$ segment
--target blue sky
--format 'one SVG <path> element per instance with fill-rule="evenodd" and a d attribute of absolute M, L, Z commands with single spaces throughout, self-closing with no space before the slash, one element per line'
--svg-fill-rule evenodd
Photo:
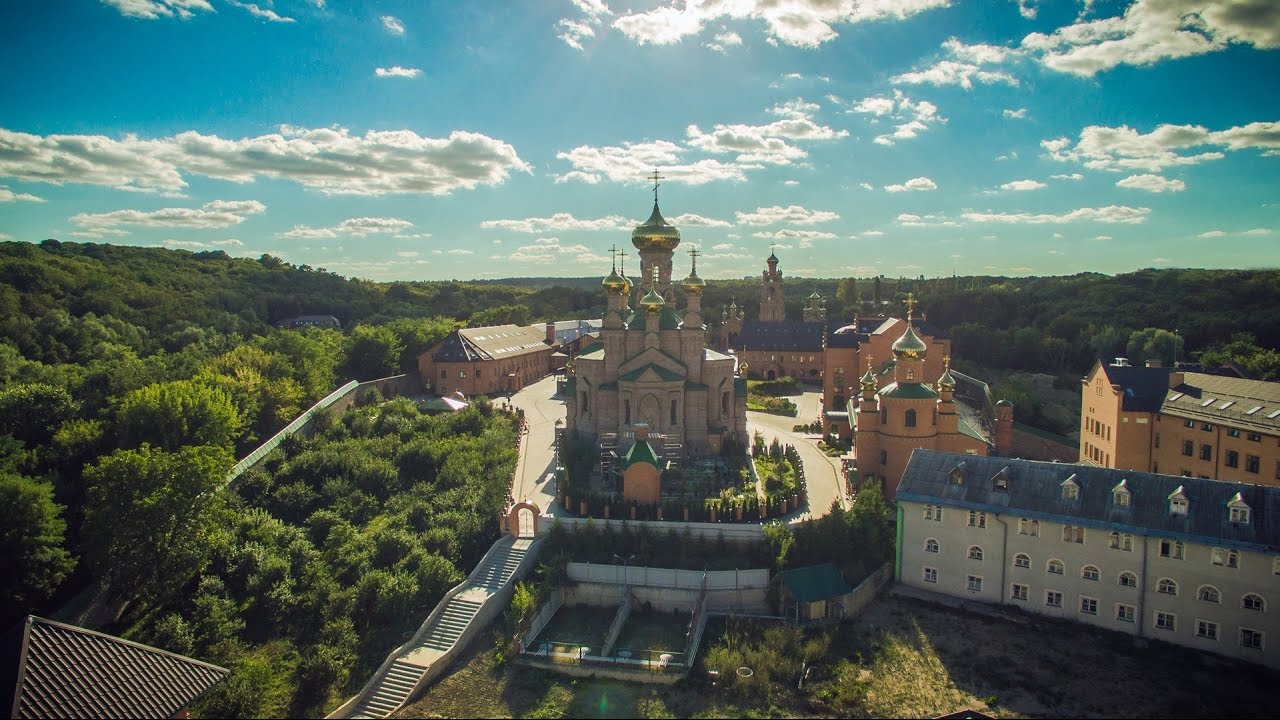
<path fill-rule="evenodd" d="M 0 57 L 9 68 L 0 85 L 0 232 L 6 239 L 105 242 L 262 255 L 374 280 L 607 275 L 611 245 L 629 246 L 628 229 L 648 215 L 652 196 L 645 174 L 660 169 L 662 211 L 703 254 L 698 269 L 704 277 L 740 277 L 758 272 L 773 243 L 785 273 L 804 276 L 1117 273 L 1144 267 L 1277 267 L 1280 255 L 1280 3 L 1269 0 L 1095 2 L 846 0 L 575 0 L 359 3 L 318 0 L 68 0 L 0 5 Z"/>

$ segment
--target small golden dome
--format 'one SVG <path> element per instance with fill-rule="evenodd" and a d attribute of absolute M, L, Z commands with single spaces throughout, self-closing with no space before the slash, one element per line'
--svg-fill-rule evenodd
<path fill-rule="evenodd" d="M 956 386 L 956 382 L 949 369 L 949 360 L 944 367 L 944 372 L 938 381 L 939 388 L 942 388 L 954 390 Z"/>
<path fill-rule="evenodd" d="M 872 369 L 870 361 L 868 361 L 867 369 L 863 376 L 860 379 L 860 384 L 863 390 L 875 390 L 878 383 Z"/>
<path fill-rule="evenodd" d="M 607 294 L 622 294 L 629 284 L 627 280 L 618 274 L 616 268 L 602 281 L 602 286 Z"/>
<path fill-rule="evenodd" d="M 635 228 L 632 233 L 632 241 L 634 246 L 641 251 L 652 250 L 672 251 L 680 244 L 680 233 L 678 229 L 668 224 L 660 213 L 656 200 L 653 210 L 649 218 L 641 225 Z"/>
<path fill-rule="evenodd" d="M 656 286 L 651 288 L 647 294 L 639 301 L 639 307 L 649 314 L 655 314 L 661 311 L 665 305 L 665 300 L 656 291 Z"/>
<path fill-rule="evenodd" d="M 686 293 L 690 295 L 701 295 L 705 292 L 706 282 L 695 274 L 692 274 L 682 281 L 682 286 Z"/>

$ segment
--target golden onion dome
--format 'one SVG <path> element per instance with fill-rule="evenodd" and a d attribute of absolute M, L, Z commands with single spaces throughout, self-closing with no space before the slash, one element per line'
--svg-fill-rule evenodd
<path fill-rule="evenodd" d="M 602 286 L 607 294 L 622 294 L 629 284 L 629 281 L 619 275 L 616 268 L 602 281 Z"/>
<path fill-rule="evenodd" d="M 656 291 L 656 285 L 649 290 L 649 291 L 638 303 L 640 308 L 650 314 L 655 314 L 661 311 L 665 305 L 665 300 Z"/>
<path fill-rule="evenodd" d="M 668 224 L 660 213 L 656 200 L 653 210 L 649 218 L 641 225 L 636 227 L 632 233 L 632 241 L 634 246 L 641 251 L 652 250 L 673 250 L 680 244 L 680 233 L 678 229 Z"/>
<path fill-rule="evenodd" d="M 682 287 L 687 294 L 692 295 L 701 295 L 705 292 L 706 285 L 705 281 L 692 272 L 691 275 L 682 281 Z"/>
<path fill-rule="evenodd" d="M 896 358 L 903 359 L 916 359 L 923 358 L 927 350 L 927 346 L 915 333 L 913 327 L 909 324 L 905 333 L 897 340 L 893 344 L 891 348 Z"/>
<path fill-rule="evenodd" d="M 865 390 L 875 390 L 877 385 L 877 380 L 872 370 L 871 363 L 868 361 L 868 366 L 866 371 L 860 379 L 860 385 Z"/>
<path fill-rule="evenodd" d="M 950 372 L 949 363 L 944 368 L 944 372 L 938 381 L 939 388 L 942 388 L 954 390 L 956 386 L 956 381 Z"/>

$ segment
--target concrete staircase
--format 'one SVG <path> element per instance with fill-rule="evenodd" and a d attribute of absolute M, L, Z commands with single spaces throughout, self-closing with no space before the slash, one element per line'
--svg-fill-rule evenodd
<path fill-rule="evenodd" d="M 469 637 L 467 633 L 487 605 L 505 604 L 507 597 L 496 598 L 512 581 L 533 544 L 534 540 L 505 537 L 498 540 L 465 582 L 447 594 L 412 640 L 392 653 L 393 662 L 386 664 L 358 696 L 333 713 L 330 717 L 355 718 L 385 718 L 405 704 L 419 687 L 432 679 Z M 495 608 L 488 608 L 484 619 L 485 623 L 496 614 Z"/>

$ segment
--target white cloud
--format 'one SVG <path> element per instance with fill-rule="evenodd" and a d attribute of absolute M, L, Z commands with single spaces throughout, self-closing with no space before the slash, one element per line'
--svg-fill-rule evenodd
<path fill-rule="evenodd" d="M 276 234 L 282 238 L 335 238 L 341 236 L 365 237 L 376 234 L 395 234 L 413 226 L 412 222 L 396 218 L 366 217 L 347 218 L 335 226 L 317 228 L 304 225 L 295 225 L 291 230 Z"/>
<path fill-rule="evenodd" d="M 821 141 L 847 137 L 848 131 L 835 129 L 814 122 L 812 114 L 820 109 L 818 104 L 796 99 L 771 108 L 770 113 L 782 116 L 780 120 L 764 125 L 716 124 L 710 133 L 703 132 L 698 125 L 689 125 L 686 130 L 687 142 L 690 147 L 712 154 L 733 153 L 739 163 L 789 164 L 793 161 L 807 157 L 808 152 L 790 143 L 797 141 Z"/>
<path fill-rule="evenodd" d="M 1072 173 L 1070 174 L 1058 174 L 1050 175 L 1051 179 L 1070 180 L 1076 181 L 1084 179 L 1082 173 Z"/>
<path fill-rule="evenodd" d="M 677 227 L 683 226 L 700 227 L 732 227 L 732 223 L 719 219 L 709 218 L 699 215 L 691 213 L 687 213 L 667 219 L 670 224 Z"/>
<path fill-rule="evenodd" d="M 1026 19 L 1034 19 L 1037 17 L 1039 0 L 1017 0 L 1020 15 Z M 1093 0 L 1085 0 L 1086 5 Z"/>
<path fill-rule="evenodd" d="M 1050 69 L 1088 77 L 1120 65 L 1145 66 L 1168 60 L 1221 51 L 1232 45 L 1250 45 L 1260 50 L 1280 48 L 1280 4 L 1266 0 L 1138 0 L 1126 8 L 1123 15 L 1090 20 L 1080 19 L 1049 34 L 1031 33 L 1022 40 L 1022 47 L 1038 55 L 1041 63 Z"/>
<path fill-rule="evenodd" d="M 1211 230 L 1199 234 L 1198 237 L 1207 239 L 1211 238 L 1224 237 L 1227 233 L 1221 230 Z"/>
<path fill-rule="evenodd" d="M 557 37 L 570 46 L 578 50 L 583 50 L 583 40 L 595 36 L 595 30 L 590 24 L 567 18 L 562 18 L 556 23 Z"/>
<path fill-rule="evenodd" d="M 896 217 L 898 224 L 904 227 L 954 227 L 960 225 L 956 221 L 948 219 L 941 215 L 931 214 L 923 216 L 909 213 L 902 213 Z"/>
<path fill-rule="evenodd" d="M 211 241 L 209 245 L 218 246 L 244 247 L 244 244 L 241 240 L 233 238 L 228 238 L 228 239 L 216 241 Z"/>
<path fill-rule="evenodd" d="M 531 233 L 542 233 L 560 231 L 577 231 L 620 230 L 628 227 L 628 219 L 618 215 L 612 215 L 594 219 L 580 219 L 569 213 L 561 212 L 545 218 L 535 217 L 519 219 L 490 220 L 482 221 L 480 225 L 481 229 L 502 229 L 516 232 Z"/>
<path fill-rule="evenodd" d="M 246 10 L 253 16 L 273 22 L 288 23 L 295 23 L 293 18 L 281 16 L 269 8 L 263 8 L 256 4 L 241 2 L 238 0 L 225 0 L 231 5 Z"/>
<path fill-rule="evenodd" d="M 666 182 L 698 185 L 720 180 L 745 180 L 745 169 L 759 169 L 762 165 L 749 163 L 728 163 L 715 159 L 704 159 L 689 163 L 683 162 L 681 156 L 685 149 L 669 141 L 660 140 L 644 143 L 625 143 L 620 146 L 593 147 L 583 146 L 557 153 L 557 159 L 568 160 L 574 169 L 556 177 L 557 184 L 574 180 L 592 184 L 599 183 L 602 179 L 618 183 L 634 184 L 640 181 L 656 167 L 660 167 Z"/>
<path fill-rule="evenodd" d="M 0 232 L 0 240 L 8 240 L 12 239 L 12 236 L 8 234 Z"/>
<path fill-rule="evenodd" d="M 161 17 L 171 17 L 176 16 L 183 19 L 191 18 L 195 11 L 213 11 L 212 7 L 207 0 L 101 0 L 102 3 L 115 8 L 124 16 L 144 19 L 157 19 Z"/>
<path fill-rule="evenodd" d="M 1062 214 L 990 213 L 966 212 L 961 215 L 964 219 L 973 222 L 1004 223 L 1009 224 L 1063 224 L 1084 221 L 1117 224 L 1136 224 L 1145 222 L 1150 212 L 1149 208 L 1139 208 L 1112 205 L 1100 208 L 1079 208 Z"/>
<path fill-rule="evenodd" d="M 476 253 L 473 251 L 468 249 L 458 248 L 453 248 L 446 251 L 451 255 L 473 255 Z"/>
<path fill-rule="evenodd" d="M 876 237 L 883 236 L 885 233 L 879 230 L 866 230 L 860 234 L 866 237 Z"/>
<path fill-rule="evenodd" d="M 1022 179 L 1009 182 L 1001 185 L 999 189 L 1011 191 L 1029 191 L 1041 189 L 1047 187 L 1047 184 L 1039 181 L 1028 179 Z"/>
<path fill-rule="evenodd" d="M 865 190 L 874 190 L 875 188 L 871 183 L 863 181 L 858 183 L 859 187 Z"/>
<path fill-rule="evenodd" d="M 1252 228 L 1254 229 L 1247 230 L 1242 233 L 1244 235 L 1249 236 L 1270 235 L 1273 231 L 1269 228 Z"/>
<path fill-rule="evenodd" d="M 768 239 L 783 240 L 805 240 L 828 239 L 837 239 L 837 235 L 829 232 L 812 230 L 798 230 L 787 228 L 774 231 L 763 231 L 753 233 L 753 237 Z"/>
<path fill-rule="evenodd" d="M 1136 189 L 1157 193 L 1166 192 L 1178 192 L 1185 189 L 1185 183 L 1180 180 L 1170 180 L 1159 175 L 1147 174 L 1129 176 L 1120 180 L 1115 183 L 1117 187 Z"/>
<path fill-rule="evenodd" d="M 931 191 L 937 189 L 937 183 L 926 177 L 918 177 L 909 180 L 902 184 L 888 185 L 884 187 L 885 191 L 892 193 L 911 191 Z"/>
<path fill-rule="evenodd" d="M 943 43 L 942 48 L 946 58 L 925 69 L 900 74 L 890 79 L 893 84 L 929 84 L 937 86 L 955 85 L 971 90 L 975 81 L 988 85 L 1003 83 L 1014 86 L 1019 84 L 1018 80 L 1008 72 L 983 67 L 1001 64 L 1015 56 L 1017 52 L 1008 48 L 985 44 L 967 45 L 953 37 Z"/>
<path fill-rule="evenodd" d="M 423 233 L 412 233 L 406 234 L 402 233 L 393 235 L 393 238 L 403 240 L 411 240 L 432 238 L 433 234 L 429 232 L 425 232 Z"/>
<path fill-rule="evenodd" d="M 571 260 L 583 264 L 605 264 L 609 260 L 604 256 L 598 254 L 583 244 L 565 245 L 557 238 L 538 238 L 531 244 L 519 247 L 506 258 L 513 262 L 540 264 L 549 264 L 553 262 L 563 262 Z"/>
<path fill-rule="evenodd" d="M 735 32 L 725 31 L 715 35 L 713 41 L 704 43 L 704 46 L 712 50 L 723 54 L 727 53 L 727 48 L 743 45 L 742 37 Z"/>
<path fill-rule="evenodd" d="M 415 78 L 421 74 L 421 69 L 415 68 L 408 68 L 400 66 L 394 66 L 389 68 L 377 67 L 374 74 L 378 77 L 394 77 Z"/>
<path fill-rule="evenodd" d="M 41 203 L 46 202 L 46 200 L 31 194 L 25 193 L 15 193 L 6 186 L 0 185 L 0 203 L 19 202 L 32 202 Z"/>
<path fill-rule="evenodd" d="M 119 226 L 156 227 L 171 227 L 197 229 L 223 228 L 243 222 L 247 216 L 264 213 L 267 207 L 259 201 L 214 201 L 197 208 L 165 208 L 151 211 L 131 210 L 118 210 L 105 213 L 81 213 L 71 217 L 70 221 L 82 228 L 78 237 L 97 237 L 128 234 Z"/>
<path fill-rule="evenodd" d="M 1065 137 L 1041 141 L 1041 145 L 1052 159 L 1065 162 L 1081 162 L 1085 167 L 1115 171 L 1139 171 L 1157 173 L 1171 167 L 1193 165 L 1226 157 L 1219 148 L 1233 151 L 1254 148 L 1263 150 L 1263 156 L 1280 156 L 1280 121 L 1257 122 L 1213 132 L 1200 126 L 1162 124 L 1148 134 L 1142 134 L 1126 125 L 1118 128 L 1090 126 L 1083 129 L 1075 146 L 1071 148 L 1071 140 Z"/>
<path fill-rule="evenodd" d="M 809 225 L 836 220 L 840 217 L 836 212 L 817 210 L 809 210 L 797 205 L 792 205 L 785 208 L 780 206 L 760 207 L 753 212 L 736 211 L 736 217 L 739 224 L 748 225 L 766 225 L 778 223 L 785 223 L 793 225 Z"/>
<path fill-rule="evenodd" d="M 162 246 L 173 249 L 197 249 L 209 247 L 209 244 L 201 241 L 188 241 L 172 239 L 166 239 L 161 242 Z"/>
<path fill-rule="evenodd" d="M 398 251 L 395 253 L 398 257 L 407 258 L 415 258 L 419 256 L 419 252 L 415 251 Z"/>
<path fill-rule="evenodd" d="M 671 44 L 700 33 L 710 23 L 727 20 L 759 20 L 766 25 L 766 40 L 775 45 L 780 43 L 805 48 L 814 48 L 839 36 L 833 25 L 888 19 L 902 19 L 932 8 L 949 5 L 949 0 L 878 0 L 874 2 L 858 2 L 823 0 L 737 0 L 733 2 L 719 2 L 712 0 L 686 0 L 682 5 L 666 5 L 644 12 L 629 12 L 615 20 L 613 27 L 638 44 Z"/>
<path fill-rule="evenodd" d="M 129 134 L 118 140 L 100 135 L 35 135 L 0 129 L 0 176 L 57 184 L 78 183 L 110 186 L 118 189 L 178 194 L 186 187 L 185 173 L 242 183 L 261 178 L 285 179 L 328 194 L 379 195 L 393 193 L 448 194 L 456 190 L 503 183 L 512 171 L 532 171 L 509 144 L 478 133 L 454 131 L 446 138 L 422 137 L 409 130 L 366 132 L 363 136 L 353 135 L 345 128 L 308 129 L 282 125 L 280 132 L 235 141 L 192 131 L 148 141 Z"/>
<path fill-rule="evenodd" d="M 1023 108 L 1013 109 L 1004 109 L 1002 114 L 1005 119 L 1026 119 L 1028 110 L 1024 106 Z"/>
<path fill-rule="evenodd" d="M 938 114 L 937 106 L 927 100 L 914 101 L 899 90 L 895 90 L 892 98 L 883 96 L 863 98 L 853 105 L 848 112 L 873 115 L 872 123 L 877 122 L 879 118 L 886 117 L 897 122 L 894 132 L 880 135 L 874 139 L 875 143 L 891 147 L 899 140 L 916 138 L 919 133 L 929 129 L 932 125 L 947 122 L 946 118 Z"/>
<path fill-rule="evenodd" d="M 403 36 L 407 32 L 403 22 L 394 16 L 389 15 L 385 15 L 380 17 L 381 22 L 385 30 L 389 33 L 396 36 Z"/>
<path fill-rule="evenodd" d="M 783 182 L 784 185 L 789 186 L 796 186 L 800 184 L 799 180 L 789 179 Z"/>
<path fill-rule="evenodd" d="M 714 245 L 711 249 L 714 251 L 719 251 L 721 252 L 734 250 L 736 246 L 731 243 L 722 243 Z"/>

